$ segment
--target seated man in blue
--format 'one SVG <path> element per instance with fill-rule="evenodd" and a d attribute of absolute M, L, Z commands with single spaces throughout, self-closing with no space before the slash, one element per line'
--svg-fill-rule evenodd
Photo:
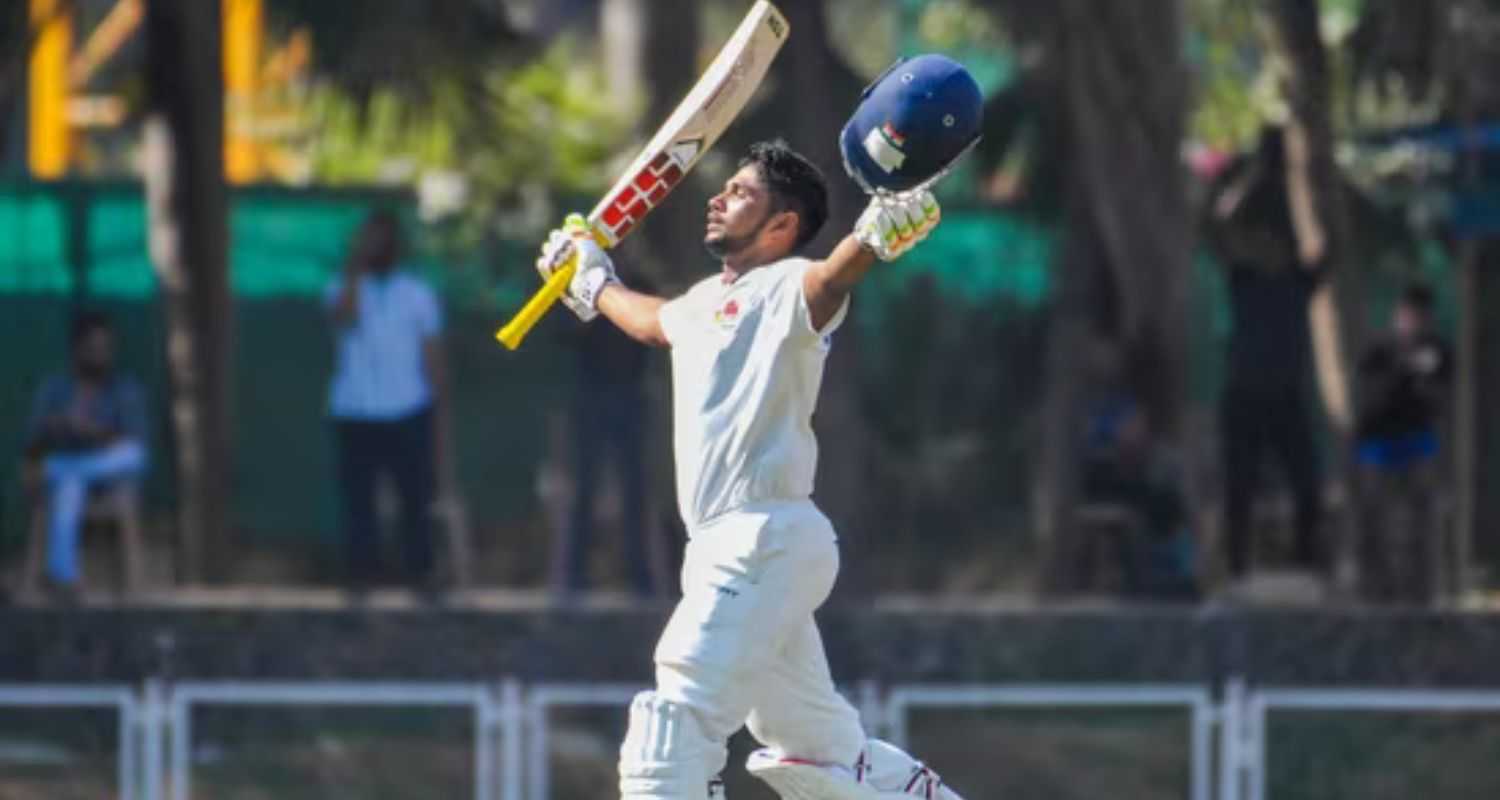
<path fill-rule="evenodd" d="M 75 590 L 80 578 L 78 555 L 79 531 L 89 489 L 138 479 L 145 469 L 147 458 L 146 412 L 143 389 L 135 379 L 115 372 L 116 335 L 108 318 L 99 312 L 86 312 L 73 319 L 70 338 L 71 362 L 68 370 L 46 378 L 37 391 L 25 439 L 26 458 L 39 468 L 48 523 L 47 575 L 53 588 Z"/>

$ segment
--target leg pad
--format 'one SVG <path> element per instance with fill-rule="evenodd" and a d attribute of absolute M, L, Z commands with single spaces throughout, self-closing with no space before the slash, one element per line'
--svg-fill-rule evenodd
<path fill-rule="evenodd" d="M 650 691 L 637 694 L 631 705 L 629 727 L 621 749 L 619 765 L 620 791 L 623 800 L 707 800 L 710 796 L 710 783 L 715 780 L 727 757 L 725 745 L 708 739 L 690 710 L 681 704 L 660 698 Z"/>

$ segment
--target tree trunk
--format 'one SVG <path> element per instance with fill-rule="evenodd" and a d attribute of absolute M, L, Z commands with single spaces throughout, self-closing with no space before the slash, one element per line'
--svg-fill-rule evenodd
<path fill-rule="evenodd" d="M 701 70 L 698 61 L 701 10 L 694 0 L 651 0 L 640 4 L 649 17 L 640 23 L 645 33 L 639 43 L 643 51 L 638 62 L 644 65 L 644 83 L 650 93 L 638 132 L 642 140 L 648 138 L 665 122 L 697 81 Z M 641 230 L 646 257 L 635 260 L 650 281 L 659 288 L 676 290 L 702 278 L 708 259 L 702 247 L 704 200 L 703 193 L 692 189 L 706 185 L 700 169 L 690 176 L 689 184 L 670 195 Z"/>
<path fill-rule="evenodd" d="M 1064 229 L 1066 238 L 1053 268 L 1055 289 L 1050 300 L 1040 441 L 1033 482 L 1033 526 L 1041 555 L 1040 589 L 1053 595 L 1080 589 L 1081 552 L 1075 530 L 1074 509 L 1079 496 L 1080 480 L 1078 455 L 1087 382 L 1081 368 L 1096 333 L 1096 309 L 1104 282 L 1098 274 L 1103 258 L 1088 221 L 1087 199 L 1079 186 L 1084 179 L 1079 177 L 1069 182 L 1065 203 Z"/>
<path fill-rule="evenodd" d="M 4 160 L 11 154 L 13 133 L 24 129 L 24 116 L 17 116 L 23 94 L 28 59 L 35 33 L 30 26 L 28 4 L 17 2 L 0 11 L 0 53 L 4 54 L 0 59 L 0 160 Z"/>
<path fill-rule="evenodd" d="M 1482 310 L 1480 259 L 1481 247 L 1479 242 L 1465 241 L 1456 248 L 1454 262 L 1458 326 L 1455 347 L 1456 363 L 1453 410 L 1453 424 L 1449 426 L 1453 451 L 1452 467 L 1454 512 L 1452 521 L 1453 541 L 1451 550 L 1452 566 L 1444 590 L 1460 598 L 1467 594 L 1479 513 L 1480 484 L 1478 467 L 1482 451 L 1480 431 L 1489 415 L 1479 415 L 1479 379 L 1482 369 L 1479 357 Z"/>
<path fill-rule="evenodd" d="M 621 110 L 632 109 L 637 100 L 646 95 L 643 61 L 647 55 L 642 27 L 648 12 L 641 0 L 601 0 L 599 23 L 600 51 L 611 103 Z M 650 128 L 653 123 L 648 115 L 638 127 Z M 693 48 L 681 48 L 689 52 Z"/>
<path fill-rule="evenodd" d="M 1178 149 L 1186 119 L 1187 73 L 1181 59 L 1181 10 L 1176 2 L 1099 3 L 1069 0 L 1056 6 L 1058 52 L 1055 57 L 1064 133 L 1066 236 L 1052 327 L 1035 512 L 1045 560 L 1045 587 L 1060 592 L 1077 585 L 1071 518 L 1077 480 L 1077 433 L 1082 424 L 1087 376 L 1081 375 L 1088 346 L 1097 334 L 1123 345 L 1124 361 L 1131 366 L 1128 389 L 1141 400 L 1156 436 L 1163 444 L 1185 453 L 1183 414 L 1186 406 L 1187 308 L 1193 236 Z"/>
<path fill-rule="evenodd" d="M 1453 424 L 1449 428 L 1453 445 L 1453 502 L 1451 568 L 1446 589 L 1461 600 L 1469 593 L 1479 562 L 1492 566 L 1500 562 L 1495 536 L 1484 536 L 1500 519 L 1500 503 L 1486 480 L 1494 459 L 1494 414 L 1482 413 L 1500 399 L 1500 369 L 1495 368 L 1500 336 L 1496 315 L 1483 313 L 1496 298 L 1496 266 L 1500 261 L 1500 243 L 1477 232 L 1470 232 L 1454 249 L 1458 309 L 1457 354 Z M 1444 88 L 1457 123 L 1472 137 L 1478 121 L 1500 110 L 1500 96 L 1488 77 L 1500 54 L 1487 34 L 1500 19 L 1500 12 L 1489 10 L 1481 0 L 1463 0 L 1454 4 L 1452 20 L 1464 20 L 1463 32 L 1449 24 L 1433 49 L 1449 65 Z M 1481 149 L 1472 146 L 1461 153 L 1455 193 L 1482 192 Z"/>
<path fill-rule="evenodd" d="M 227 260 L 228 202 L 223 176 L 223 100 L 219 3 L 200 0 L 149 0 L 145 17 L 149 106 L 144 125 L 144 150 L 150 250 L 162 293 L 179 504 L 178 520 L 183 578 L 190 582 L 223 579 L 228 559 L 231 467 L 230 398 L 232 307 Z"/>
<path fill-rule="evenodd" d="M 1500 528 L 1500 470 L 1495 469 L 1500 451 L 1500 422 L 1494 414 L 1481 411 L 1473 415 L 1474 426 L 1471 433 L 1475 447 L 1473 473 L 1462 478 L 1473 483 L 1473 506 L 1470 519 L 1472 531 L 1460 531 L 1466 551 L 1464 555 L 1469 567 L 1481 565 L 1491 570 L 1500 564 L 1500 537 L 1492 533 Z M 1474 316 L 1472 336 L 1474 341 L 1472 389 L 1476 409 L 1492 409 L 1500 394 L 1500 315 L 1480 312 Z M 1470 274 L 1475 305 L 1480 309 L 1493 309 L 1500 300 L 1500 238 L 1489 236 L 1475 244 Z"/>
<path fill-rule="evenodd" d="M 1357 348 L 1360 300 L 1357 277 L 1344 265 L 1347 236 L 1339 172 L 1334 157 L 1334 143 L 1330 111 L 1331 87 L 1327 52 L 1321 37 L 1317 0 L 1273 0 L 1268 7 L 1273 46 L 1283 62 L 1286 74 L 1283 86 L 1290 112 L 1286 134 L 1286 179 L 1299 249 L 1307 250 L 1309 236 L 1323 240 L 1319 249 L 1328 277 L 1308 310 L 1320 391 L 1327 413 L 1341 434 L 1348 434 L 1352 421 L 1352 388 L 1346 354 Z"/>
<path fill-rule="evenodd" d="M 1321 37 L 1318 0 L 1273 0 L 1268 5 L 1270 37 L 1286 71 L 1283 87 L 1290 111 L 1285 137 L 1287 195 L 1300 259 L 1321 261 L 1326 278 L 1309 303 L 1309 326 L 1318 388 L 1338 442 L 1333 454 L 1331 476 L 1344 490 L 1345 501 L 1338 536 L 1324 539 L 1338 543 L 1328 549 L 1331 577 L 1341 582 L 1353 578 L 1342 569 L 1349 561 L 1350 548 L 1361 535 L 1358 503 L 1354 502 L 1352 447 L 1354 398 L 1348 353 L 1357 352 L 1362 341 L 1359 281 L 1347 262 L 1349 240 L 1339 171 L 1334 158 L 1329 57 Z"/>

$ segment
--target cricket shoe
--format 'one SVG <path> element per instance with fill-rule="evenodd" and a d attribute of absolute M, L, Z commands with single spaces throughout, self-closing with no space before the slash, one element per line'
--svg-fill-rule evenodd
<path fill-rule="evenodd" d="M 851 767 L 790 757 L 771 749 L 756 750 L 749 758 L 746 768 L 750 773 L 770 785 L 786 800 L 903 800 L 910 797 L 925 800 L 962 800 L 933 770 L 887 742 L 871 739 Z"/>

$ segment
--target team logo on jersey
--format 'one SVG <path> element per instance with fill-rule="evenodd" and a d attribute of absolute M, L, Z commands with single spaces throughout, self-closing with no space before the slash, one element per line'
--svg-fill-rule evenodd
<path fill-rule="evenodd" d="M 730 299 L 719 309 L 714 312 L 714 322 L 722 327 L 732 327 L 738 320 L 741 309 L 739 303 L 734 299 Z"/>

